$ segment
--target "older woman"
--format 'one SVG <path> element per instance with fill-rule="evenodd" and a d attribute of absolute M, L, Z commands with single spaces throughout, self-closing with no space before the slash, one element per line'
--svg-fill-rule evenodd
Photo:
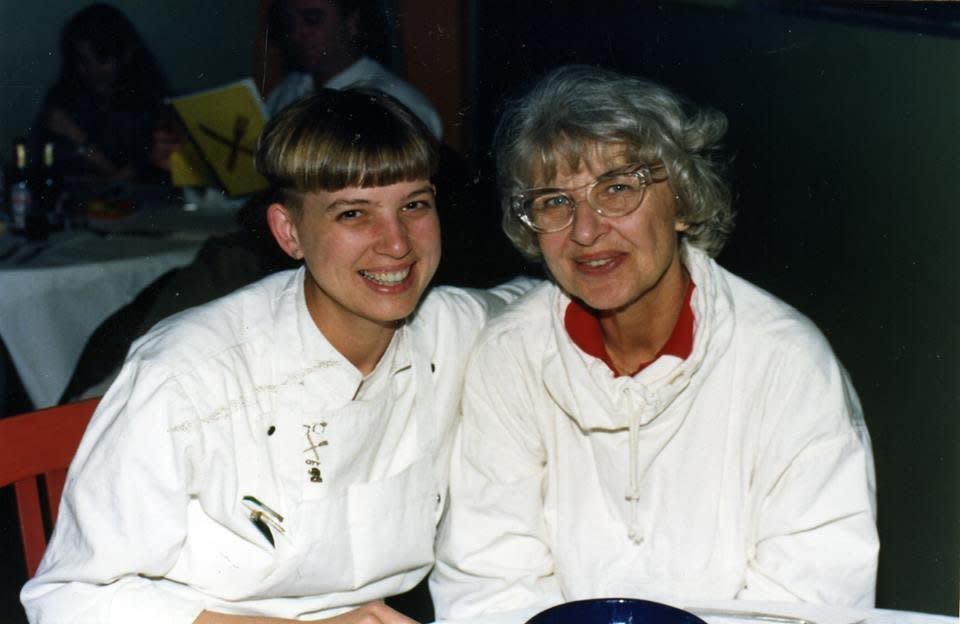
<path fill-rule="evenodd" d="M 279 247 L 305 266 L 276 274 L 222 298 L 166 319 L 134 344 L 121 371 L 95 413 L 71 467 L 56 528 L 37 575 L 23 588 L 22 599 L 31 622 L 271 623 L 296 620 L 408 624 L 412 621 L 377 601 L 415 586 L 432 567 L 435 527 L 444 506 L 448 456 L 466 356 L 487 315 L 504 303 L 495 294 L 440 287 L 424 296 L 440 259 L 440 230 L 432 177 L 437 165 L 436 142 L 423 123 L 389 96 L 374 92 L 322 90 L 273 117 L 261 137 L 256 164 L 278 191 L 266 214 Z"/>
<path fill-rule="evenodd" d="M 566 67 L 549 74 L 506 112 L 498 131 L 497 148 L 504 201 L 504 229 L 520 251 L 543 262 L 554 280 L 530 292 L 484 329 L 467 372 L 461 429 L 453 457 L 449 513 L 441 530 L 437 565 L 431 583 L 439 618 L 602 596 L 632 596 L 678 603 L 699 599 L 801 600 L 842 605 L 870 605 L 873 601 L 878 548 L 872 455 L 856 393 L 823 336 L 808 319 L 778 299 L 724 270 L 714 260 L 731 228 L 730 196 L 713 153 L 727 122 L 717 112 L 690 110 L 670 90 L 646 81 L 591 67 Z"/>

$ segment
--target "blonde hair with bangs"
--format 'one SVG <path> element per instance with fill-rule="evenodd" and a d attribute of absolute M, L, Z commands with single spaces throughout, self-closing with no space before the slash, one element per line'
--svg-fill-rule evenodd
<path fill-rule="evenodd" d="M 369 89 L 334 90 L 324 88 L 289 105 L 270 120 L 259 138 L 255 159 L 257 169 L 271 184 L 281 203 L 298 213 L 302 206 L 304 193 L 339 190 L 348 187 L 372 187 L 422 179 L 429 180 L 435 175 L 438 165 L 438 143 L 420 119 L 395 99 L 381 92 Z"/>

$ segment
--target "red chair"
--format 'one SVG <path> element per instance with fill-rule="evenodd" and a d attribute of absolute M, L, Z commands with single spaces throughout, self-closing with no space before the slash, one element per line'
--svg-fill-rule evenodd
<path fill-rule="evenodd" d="M 56 519 L 68 465 L 75 453 L 87 425 L 100 399 L 95 398 L 0 419 L 0 488 L 14 484 L 18 515 L 28 577 L 33 577 L 46 547 L 48 534 L 44 524 L 45 515 L 51 528 Z M 41 502 L 41 478 L 45 489 L 45 497 Z"/>

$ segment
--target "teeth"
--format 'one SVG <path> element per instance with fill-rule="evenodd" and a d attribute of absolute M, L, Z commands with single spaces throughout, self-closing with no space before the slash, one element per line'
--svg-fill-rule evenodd
<path fill-rule="evenodd" d="M 605 259 L 591 260 L 583 263 L 591 267 L 598 267 L 603 266 L 607 264 L 613 260 L 611 259 L 607 258 Z"/>
<path fill-rule="evenodd" d="M 360 273 L 364 278 L 379 284 L 388 286 L 397 284 L 406 279 L 410 272 L 410 267 L 406 267 L 405 269 L 397 271 L 381 272 L 377 272 L 361 270 Z"/>

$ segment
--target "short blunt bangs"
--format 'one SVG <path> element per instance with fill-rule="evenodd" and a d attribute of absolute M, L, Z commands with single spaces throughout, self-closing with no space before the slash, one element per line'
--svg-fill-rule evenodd
<path fill-rule="evenodd" d="M 288 196 L 321 191 L 334 191 L 353 186 L 360 187 L 385 186 L 400 182 L 433 178 L 438 166 L 438 149 L 436 139 L 416 116 L 393 98 L 378 91 L 363 89 L 320 89 L 314 94 L 297 101 L 272 118 L 261 135 L 256 154 L 256 168 L 274 187 Z"/>

